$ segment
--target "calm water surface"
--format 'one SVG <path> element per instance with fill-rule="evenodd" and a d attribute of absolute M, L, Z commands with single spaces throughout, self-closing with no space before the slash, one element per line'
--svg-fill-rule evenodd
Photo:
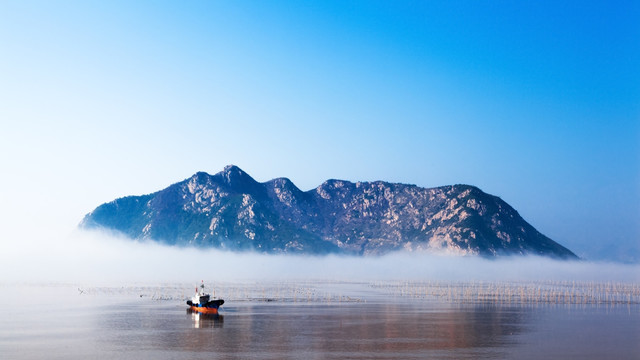
<path fill-rule="evenodd" d="M 640 310 L 637 305 L 608 307 L 532 306 L 492 306 L 484 304 L 450 304 L 433 301 L 408 301 L 404 299 L 371 296 L 356 302 L 303 302 L 229 301 L 223 307 L 220 316 L 206 316 L 189 313 L 181 300 L 176 299 L 159 301 L 129 292 L 86 296 L 73 286 L 49 286 L 41 287 L 0 285 L 0 358 L 5 359 L 110 359 L 118 358 L 153 359 L 416 359 L 431 358 L 454 359 L 604 359 L 640 359 Z"/>

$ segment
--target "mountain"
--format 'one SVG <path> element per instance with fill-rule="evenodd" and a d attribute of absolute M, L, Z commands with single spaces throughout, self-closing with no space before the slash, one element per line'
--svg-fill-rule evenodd
<path fill-rule="evenodd" d="M 258 182 L 238 167 L 230 165 L 215 175 L 199 172 L 187 179 L 152 194 L 124 197 L 102 205 L 85 216 L 80 226 L 87 229 L 98 228 L 116 231 L 134 239 L 149 239 L 172 245 L 208 247 L 236 250 L 252 250 L 268 253 L 300 253 L 313 254 L 336 253 L 365 255 L 386 253 L 397 250 L 418 251 L 440 251 L 457 254 L 472 254 L 490 257 L 517 254 L 522 255 L 533 254 L 568 259 L 578 259 L 572 252 L 540 233 L 523 219 L 512 207 L 498 197 L 487 194 L 472 185 L 457 185 L 428 188 L 380 181 L 355 183 L 339 180 L 329 180 L 311 191 L 301 191 L 288 178 L 278 178 L 262 183 Z"/>

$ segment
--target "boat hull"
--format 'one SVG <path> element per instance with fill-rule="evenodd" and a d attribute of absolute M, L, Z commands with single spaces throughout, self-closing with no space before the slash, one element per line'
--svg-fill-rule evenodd
<path fill-rule="evenodd" d="M 190 310 L 206 314 L 218 314 L 218 307 L 204 307 L 194 306 L 190 306 Z"/>

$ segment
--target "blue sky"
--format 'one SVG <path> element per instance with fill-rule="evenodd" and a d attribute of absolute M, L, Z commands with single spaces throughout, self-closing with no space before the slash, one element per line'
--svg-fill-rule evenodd
<path fill-rule="evenodd" d="M 100 204 L 121 196 L 154 192 L 199 171 L 218 172 L 227 164 L 236 164 L 262 182 L 283 175 L 307 191 L 329 178 L 394 181 L 428 187 L 459 183 L 472 184 L 507 201 L 538 230 L 586 258 L 626 261 L 640 260 L 640 24 L 640 4 L 636 2 L 390 1 L 249 1 L 132 2 L 28 1 L 1 1 L 0 6 L 0 156 L 0 212 L 9 238 L 21 237 L 37 218 L 39 238 L 72 231 L 84 214 Z"/>

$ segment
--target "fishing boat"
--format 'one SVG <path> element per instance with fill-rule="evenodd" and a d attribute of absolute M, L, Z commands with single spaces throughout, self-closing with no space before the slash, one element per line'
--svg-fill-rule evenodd
<path fill-rule="evenodd" d="M 220 306 L 224 304 L 224 299 L 215 299 L 215 292 L 212 300 L 210 295 L 204 292 L 204 282 L 200 286 L 201 290 L 199 292 L 197 286 L 195 290 L 195 294 L 191 300 L 187 300 L 187 305 L 190 305 L 190 310 L 206 314 L 218 314 L 218 310 Z"/>

